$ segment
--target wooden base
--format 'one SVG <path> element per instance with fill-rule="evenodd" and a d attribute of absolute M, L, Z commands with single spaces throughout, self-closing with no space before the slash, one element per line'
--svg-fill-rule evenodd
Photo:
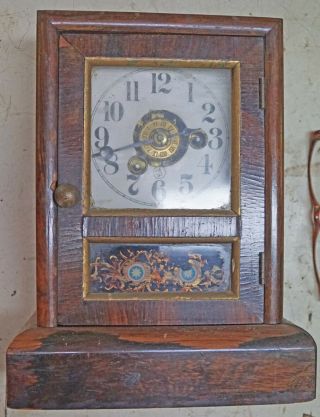
<path fill-rule="evenodd" d="M 277 325 L 187 326 L 157 327 L 123 327 L 37 328 L 28 330 L 16 337 L 7 351 L 7 406 L 13 408 L 50 409 L 178 407 L 183 407 L 301 402 L 311 400 L 315 397 L 316 348 L 313 339 L 304 331 L 293 325 L 284 323 Z"/>

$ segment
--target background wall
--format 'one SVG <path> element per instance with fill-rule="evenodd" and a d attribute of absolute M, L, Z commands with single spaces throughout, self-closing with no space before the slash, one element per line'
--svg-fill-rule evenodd
<path fill-rule="evenodd" d="M 309 199 L 307 189 L 307 168 L 308 132 L 320 128 L 320 35 L 320 2 L 316 0 L 195 0 L 41 0 L 0 0 L 0 283 L 0 321 L 1 325 L 0 342 L 1 355 L 0 382 L 1 393 L 0 416 L 5 416 L 5 389 L 4 352 L 11 339 L 23 328 L 35 310 L 35 193 L 34 189 L 35 157 L 35 59 L 36 49 L 35 30 L 37 9 L 105 10 L 244 15 L 279 17 L 284 19 L 285 49 L 285 279 L 285 317 L 310 332 L 320 346 L 320 303 L 317 299 L 314 277 L 312 269 L 310 240 L 311 232 Z M 304 414 L 320 417 L 320 399 L 318 394 L 318 399 L 310 403 L 293 405 L 156 410 L 137 410 L 34 412 L 7 410 L 8 416 L 97 417 L 156 416 L 203 417 L 208 416 L 231 417 L 248 417 L 281 416 L 300 417 Z"/>

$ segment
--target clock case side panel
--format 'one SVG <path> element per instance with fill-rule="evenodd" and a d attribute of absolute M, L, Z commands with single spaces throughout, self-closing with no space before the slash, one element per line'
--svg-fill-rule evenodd
<path fill-rule="evenodd" d="M 37 275 L 37 321 L 39 326 L 49 327 L 57 325 L 57 208 L 53 198 L 53 193 L 56 186 L 57 176 L 57 144 L 58 132 L 57 128 L 58 110 L 58 43 L 59 35 L 56 28 L 50 23 L 50 15 L 39 13 L 37 31 L 37 92 L 36 143 L 36 243 L 37 263 L 36 267 Z"/>
<path fill-rule="evenodd" d="M 265 106 L 266 168 L 266 200 L 265 217 L 266 221 L 265 238 L 265 257 L 264 261 L 265 275 L 265 323 L 273 324 L 281 322 L 283 315 L 283 258 L 284 236 L 284 180 L 283 167 L 284 163 L 283 134 L 283 33 L 282 19 L 278 19 L 271 26 L 265 38 Z"/>

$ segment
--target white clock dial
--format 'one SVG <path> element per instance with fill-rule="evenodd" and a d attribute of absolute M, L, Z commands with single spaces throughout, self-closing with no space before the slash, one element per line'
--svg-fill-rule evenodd
<path fill-rule="evenodd" d="M 230 131 L 231 117 L 231 69 L 201 68 L 178 68 L 93 66 L 91 76 L 91 208 L 114 209 L 136 208 L 145 209 L 230 209 L 231 179 Z"/>

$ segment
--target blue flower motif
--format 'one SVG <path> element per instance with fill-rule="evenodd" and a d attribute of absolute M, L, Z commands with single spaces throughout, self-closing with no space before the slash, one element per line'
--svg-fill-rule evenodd
<path fill-rule="evenodd" d="M 133 264 L 128 270 L 127 272 L 130 279 L 131 279 L 134 281 L 139 281 L 143 279 L 145 275 L 145 271 L 142 265 L 140 264 Z"/>
<path fill-rule="evenodd" d="M 192 268 L 186 270 L 180 269 L 180 276 L 182 280 L 183 281 L 189 283 L 193 282 L 195 280 L 196 276 L 196 271 L 194 267 L 190 267 Z"/>

